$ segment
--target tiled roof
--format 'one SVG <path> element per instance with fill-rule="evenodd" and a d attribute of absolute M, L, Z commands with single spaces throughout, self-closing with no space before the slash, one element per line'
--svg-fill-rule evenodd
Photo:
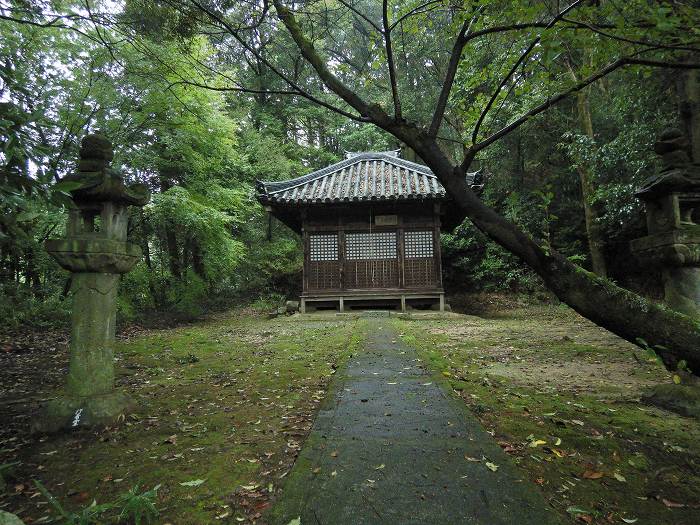
<path fill-rule="evenodd" d="M 446 191 L 436 177 L 428 167 L 398 158 L 397 152 L 382 152 L 349 153 L 346 159 L 322 169 L 294 179 L 278 182 L 269 182 L 257 181 L 256 187 L 259 200 L 264 203 L 295 204 L 337 202 L 425 199 L 446 199 Z M 468 177 L 468 182 L 474 185 L 477 174 L 472 172 Z"/>

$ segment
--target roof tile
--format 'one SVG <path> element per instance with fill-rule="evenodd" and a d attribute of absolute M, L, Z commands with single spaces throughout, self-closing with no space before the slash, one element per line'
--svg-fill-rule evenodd
<path fill-rule="evenodd" d="M 278 182 L 257 182 L 258 197 L 261 202 L 271 202 L 304 204 L 309 203 L 399 199 L 418 199 L 422 198 L 441 199 L 446 198 L 446 191 L 428 167 L 398 158 L 395 152 L 371 152 L 354 154 L 344 160 L 322 169 L 294 179 Z M 474 184 L 475 174 L 468 174 L 468 182 Z"/>

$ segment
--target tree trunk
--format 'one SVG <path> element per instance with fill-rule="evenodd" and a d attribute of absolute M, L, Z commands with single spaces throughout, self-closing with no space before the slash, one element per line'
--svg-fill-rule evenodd
<path fill-rule="evenodd" d="M 700 70 L 689 70 L 682 75 L 679 84 L 679 98 L 681 102 L 680 113 L 684 131 L 690 141 L 691 149 L 691 157 L 695 163 L 700 163 Z"/>
<path fill-rule="evenodd" d="M 183 267 L 181 260 L 180 252 L 175 231 L 173 228 L 167 228 L 165 232 L 166 245 L 167 247 L 170 272 L 176 279 L 181 280 L 183 273 Z M 160 175 L 160 190 L 162 194 L 175 185 L 174 184 L 174 174 L 169 172 L 162 172 Z"/>
<path fill-rule="evenodd" d="M 178 280 L 182 278 L 182 269 L 180 257 L 180 252 L 175 232 L 169 228 L 165 233 L 169 264 L 171 274 Z"/>
<path fill-rule="evenodd" d="M 603 249 L 603 242 L 600 228 L 598 211 L 592 201 L 594 191 L 592 182 L 593 172 L 589 165 L 583 165 L 579 163 L 577 170 L 580 178 L 586 230 L 593 272 L 605 278 L 607 273 Z M 594 139 L 590 107 L 587 90 L 582 90 L 577 95 L 577 107 L 580 123 L 585 134 L 592 140 Z"/>
<path fill-rule="evenodd" d="M 194 238 L 190 238 L 187 244 L 188 250 L 191 257 L 193 270 L 197 275 L 203 279 L 205 279 L 206 275 L 203 257 L 202 253 L 201 246 L 198 241 Z"/>
<path fill-rule="evenodd" d="M 579 175 L 582 195 L 582 204 L 584 209 L 585 225 L 593 272 L 602 277 L 607 277 L 607 272 L 603 249 L 604 244 L 599 223 L 600 216 L 596 207 L 593 203 L 593 170 L 589 163 L 578 162 L 577 170 Z M 588 93 L 590 88 L 586 88 L 576 93 L 576 100 L 577 114 L 582 132 L 593 142 L 594 134 Z M 570 63 L 568 66 L 570 74 L 574 82 L 579 81 Z"/>
<path fill-rule="evenodd" d="M 152 261 L 151 257 L 149 241 L 150 228 L 146 228 L 146 221 L 144 212 L 142 207 L 139 207 L 141 241 L 142 254 L 143 253 L 145 263 L 149 271 L 147 275 L 148 281 L 148 287 L 151 295 L 157 303 L 159 300 L 159 294 L 158 294 L 155 286 Z"/>
<path fill-rule="evenodd" d="M 402 139 L 411 145 L 441 181 L 461 211 L 482 232 L 526 263 L 542 278 L 549 289 L 561 300 L 580 314 L 602 327 L 635 344 L 640 344 L 640 340 L 656 350 L 668 368 L 675 369 L 679 361 L 684 360 L 696 374 L 700 371 L 700 323 L 696 320 L 648 300 L 576 265 L 554 250 L 544 249 L 514 224 L 483 203 L 467 184 L 462 169 L 452 166 L 435 141 L 423 139 L 415 132 L 403 129 L 400 133 Z"/>
<path fill-rule="evenodd" d="M 482 232 L 530 266 L 545 282 L 558 298 L 595 323 L 632 342 L 638 343 L 640 338 L 657 351 L 669 368 L 673 368 L 683 359 L 697 375 L 700 371 L 700 321 L 647 300 L 581 268 L 551 249 L 545 250 L 514 224 L 482 202 L 467 184 L 465 174 L 475 155 L 475 150 L 465 149 L 465 159 L 460 166 L 453 165 L 442 150 L 435 135 L 428 129 L 406 121 L 394 119 L 376 103 L 369 104 L 332 74 L 302 30 L 291 11 L 284 6 L 280 0 L 274 0 L 274 5 L 277 13 L 300 50 L 329 90 L 333 91 L 369 121 L 388 132 L 411 147 L 439 179 L 464 216 L 468 217 Z M 439 111 L 434 118 L 441 117 Z"/>

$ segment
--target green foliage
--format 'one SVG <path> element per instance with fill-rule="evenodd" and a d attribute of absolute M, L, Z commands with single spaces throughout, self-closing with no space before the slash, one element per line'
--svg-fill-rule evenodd
<path fill-rule="evenodd" d="M 342 159 L 344 151 L 385 150 L 401 147 L 399 140 L 378 127 L 334 114 L 305 98 L 278 95 L 291 87 L 272 71 L 273 67 L 317 99 L 347 110 L 345 103 L 322 86 L 311 67 L 294 53 L 294 43 L 271 13 L 243 37 L 265 43 L 265 61 L 260 60 L 193 4 L 128 0 L 121 12 L 108 14 L 114 24 L 102 28 L 82 19 L 71 21 L 76 31 L 1 20 L 0 111 L 0 306 L 4 327 L 66 321 L 67 303 L 61 299 L 66 275 L 42 250 L 45 239 L 62 235 L 70 188 L 55 182 L 73 169 L 80 139 L 86 132 L 101 129 L 115 144 L 114 166 L 130 181 L 146 183 L 155 195 L 151 204 L 130 218 L 130 237 L 144 251 L 144 261 L 122 279 L 119 303 L 120 317 L 134 320 L 147 311 L 171 311 L 179 316 L 196 316 L 210 308 L 263 298 L 298 294 L 302 260 L 298 236 L 264 214 L 252 197 L 255 180 L 285 180 Z M 676 75 L 632 66 L 596 82 L 583 91 L 589 104 L 593 136 L 580 129 L 575 98 L 568 98 L 480 152 L 471 169 L 482 167 L 487 178 L 483 200 L 543 245 L 586 265 L 588 258 L 588 241 L 582 202 L 595 206 L 610 275 L 622 283 L 631 273 L 650 279 L 629 263 L 628 241 L 645 232 L 641 207 L 633 192 L 658 167 L 650 146 L 659 131 L 677 121 Z M 660 60 L 679 60 L 678 49 L 697 32 L 698 10 L 678 3 L 665 5 L 635 0 L 618 6 L 608 2 L 581 3 L 569 15 L 584 25 L 561 23 L 545 31 L 541 26 L 491 33 L 468 42 L 462 57 L 439 135 L 442 149 L 456 160 L 476 137 L 477 142 L 621 55 L 640 55 L 643 42 L 665 42 L 644 55 Z M 449 44 L 466 20 L 472 31 L 549 18 L 548 6 L 528 1 L 500 2 L 493 0 L 459 6 L 446 2 L 429 6 L 415 1 L 389 3 L 390 20 L 401 20 L 392 33 L 404 117 L 424 128 L 430 123 L 449 59 Z M 374 29 L 348 11 L 310 3 L 298 19 L 343 83 L 367 100 L 393 111 L 384 43 Z M 530 290 L 541 285 L 520 262 L 487 240 L 468 223 L 444 236 L 444 265 L 449 288 Z M 38 23 L 52 21 L 52 14 L 84 6 L 71 2 L 39 3 L 15 12 Z M 221 15 L 234 26 L 247 26 L 260 14 L 255 6 L 227 2 L 221 5 Z M 354 4 L 372 20 L 381 20 L 381 5 L 365 1 Z M 501 83 L 534 38 L 541 39 L 501 87 Z M 579 172 L 582 168 L 592 175 L 590 195 L 582 193 Z M 585 28 L 603 26 L 612 37 Z M 492 109 L 481 115 L 493 94 Z M 254 92 L 237 92 L 242 85 Z"/>
<path fill-rule="evenodd" d="M 100 518 L 107 512 L 114 508 L 114 504 L 110 503 L 98 505 L 95 500 L 88 506 L 74 512 L 67 511 L 53 495 L 38 480 L 34 480 L 35 485 L 42 494 L 48 501 L 51 506 L 57 511 L 62 521 L 62 525 L 96 525 L 101 522 Z"/>
<path fill-rule="evenodd" d="M 70 315 L 70 302 L 63 299 L 58 292 L 54 293 L 44 293 L 38 295 L 24 287 L 18 287 L 13 283 L 5 283 L 0 286 L 0 317 L 4 329 L 15 329 L 21 326 L 38 329 L 56 326 L 68 326 Z"/>
<path fill-rule="evenodd" d="M 184 319 L 190 319 L 198 317 L 204 312 L 207 296 L 207 286 L 204 280 L 192 271 L 188 271 L 182 278 L 172 281 L 165 291 L 166 305 L 168 309 L 178 316 Z"/>
<path fill-rule="evenodd" d="M 69 511 L 64 508 L 58 499 L 53 496 L 40 481 L 34 480 L 36 487 L 48 501 L 52 508 L 58 513 L 61 525 L 98 525 L 105 522 L 107 517 L 115 510 L 119 511 L 116 520 L 120 523 L 131 523 L 137 525 L 154 523 L 160 514 L 155 505 L 160 484 L 145 492 L 140 492 L 140 488 L 137 484 L 127 492 L 121 495 L 113 502 L 99 504 L 94 500 L 87 506 L 75 511 Z"/>
<path fill-rule="evenodd" d="M 119 522 L 128 522 L 137 525 L 154 523 L 159 516 L 159 512 L 155 505 L 158 490 L 161 485 L 157 485 L 153 488 L 145 492 L 141 493 L 138 484 L 117 499 L 116 505 L 121 508 L 118 518 Z"/>

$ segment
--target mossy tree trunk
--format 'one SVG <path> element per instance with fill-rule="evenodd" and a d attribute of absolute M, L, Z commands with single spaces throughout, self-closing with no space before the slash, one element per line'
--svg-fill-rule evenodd
<path fill-rule="evenodd" d="M 526 263 L 541 277 L 549 289 L 561 300 L 580 314 L 602 327 L 637 345 L 642 341 L 656 350 L 668 368 L 675 369 L 679 361 L 684 360 L 694 373 L 700 373 L 700 321 L 648 300 L 582 268 L 555 251 L 540 246 L 514 224 L 483 203 L 467 184 L 461 167 L 454 167 L 445 156 L 436 142 L 421 136 L 419 132 L 413 131 L 403 134 L 402 140 L 411 145 L 439 178 L 464 215 L 482 232 Z"/>

